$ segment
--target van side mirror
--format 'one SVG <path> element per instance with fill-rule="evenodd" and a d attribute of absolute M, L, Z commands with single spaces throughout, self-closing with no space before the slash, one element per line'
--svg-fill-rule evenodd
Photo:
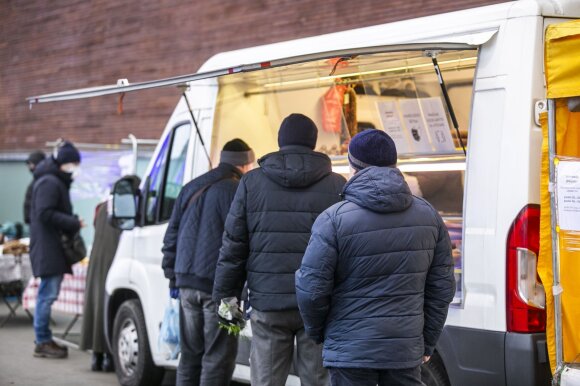
<path fill-rule="evenodd" d="M 135 227 L 137 214 L 137 192 L 133 182 L 129 179 L 123 178 L 115 183 L 108 203 L 109 206 L 110 220 L 111 225 L 122 230 L 130 230 Z"/>

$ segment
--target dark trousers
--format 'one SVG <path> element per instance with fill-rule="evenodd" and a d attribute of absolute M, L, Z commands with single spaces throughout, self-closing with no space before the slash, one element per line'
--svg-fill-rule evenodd
<path fill-rule="evenodd" d="M 252 344 L 250 356 L 251 376 L 251 386 L 285 386 L 293 358 L 294 347 L 296 342 L 297 359 L 296 368 L 302 386 L 328 386 L 328 371 L 322 365 L 322 345 L 316 343 L 307 336 L 299 311 L 295 310 L 270 312 L 261 312 L 254 309 L 251 313 Z"/>
<path fill-rule="evenodd" d="M 406 369 L 370 369 L 348 368 L 329 368 L 330 377 L 332 386 L 420 386 L 424 386 L 421 380 L 421 372 L 420 367 Z"/>
<path fill-rule="evenodd" d="M 180 288 L 180 324 L 181 356 L 177 371 L 176 386 L 183 386 L 225 386 L 229 385 L 235 366 L 235 359 L 237 354 L 238 342 L 237 337 L 228 334 L 226 330 L 218 327 L 217 307 L 210 294 L 197 290 L 185 288 Z"/>

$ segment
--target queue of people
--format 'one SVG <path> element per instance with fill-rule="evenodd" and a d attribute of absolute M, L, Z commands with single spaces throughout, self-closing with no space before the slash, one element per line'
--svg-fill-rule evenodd
<path fill-rule="evenodd" d="M 250 364 L 252 385 L 285 385 L 296 352 L 295 369 L 303 386 L 332 385 L 421 385 L 420 366 L 429 360 L 444 324 L 455 289 L 450 238 L 439 213 L 426 201 L 413 195 L 396 165 L 397 151 L 394 142 L 383 130 L 365 130 L 352 138 L 347 152 L 352 175 L 349 181 L 332 171 L 330 157 L 315 150 L 318 130 L 313 120 L 301 114 L 291 114 L 282 121 L 278 134 L 279 150 L 261 157 L 254 170 L 255 155 L 251 147 L 239 138 L 227 142 L 220 153 L 220 165 L 183 186 L 176 201 L 164 239 L 162 268 L 170 284 L 170 296 L 180 300 L 180 334 L 181 356 L 177 371 L 177 385 L 228 385 L 234 370 L 239 338 L 227 326 L 242 326 L 249 314 L 252 330 Z M 34 178 L 27 194 L 25 213 L 30 225 L 30 255 L 34 277 L 41 277 L 34 317 L 35 343 L 34 357 L 66 358 L 68 349 L 55 343 L 49 325 L 51 304 L 57 299 L 63 275 L 72 271 L 66 260 L 60 235 L 77 233 L 84 223 L 73 214 L 69 190 L 82 156 L 71 142 L 62 142 L 50 157 L 34 152 L 27 161 Z M 81 349 L 93 349 L 92 370 L 112 371 L 113 365 L 104 340 L 102 323 L 92 323 L 102 318 L 102 298 L 104 281 L 121 233 L 109 225 L 104 204 L 95 217 L 97 233 L 91 256 L 92 278 L 85 310 Z"/>
<path fill-rule="evenodd" d="M 248 312 L 252 329 L 250 360 L 251 385 L 285 385 L 296 352 L 296 370 L 302 385 L 421 385 L 420 366 L 429 360 L 444 324 L 455 289 L 450 239 L 440 215 L 428 202 L 413 195 L 396 165 L 397 154 L 394 142 L 384 131 L 368 130 L 353 137 L 349 145 L 350 181 L 332 172 L 329 156 L 315 151 L 318 130 L 311 119 L 301 114 L 291 114 L 282 121 L 278 134 L 280 150 L 260 158 L 256 169 L 250 171 L 254 156 L 249 146 L 237 138 L 224 145 L 219 167 L 186 184 L 178 197 L 164 241 L 163 269 L 170 282 L 170 295 L 181 299 L 180 332 L 182 352 L 177 374 L 177 385 L 228 385 L 235 366 L 237 339 L 218 326 L 239 323 Z M 248 292 L 244 310 L 238 308 L 245 288 Z"/>

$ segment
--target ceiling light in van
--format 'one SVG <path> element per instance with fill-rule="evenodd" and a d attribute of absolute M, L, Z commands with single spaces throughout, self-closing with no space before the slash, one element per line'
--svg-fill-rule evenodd
<path fill-rule="evenodd" d="M 351 73 L 328 76 L 323 76 L 316 78 L 303 79 L 270 83 L 264 84 L 264 88 L 276 87 L 299 84 L 326 81 L 343 78 L 383 73 L 400 71 L 404 70 L 428 67 L 433 67 L 432 61 L 427 63 L 396 67 L 385 69 L 373 70 Z M 470 57 L 466 58 L 455 59 L 438 62 L 441 65 L 459 63 L 466 66 L 475 64 L 477 57 Z"/>

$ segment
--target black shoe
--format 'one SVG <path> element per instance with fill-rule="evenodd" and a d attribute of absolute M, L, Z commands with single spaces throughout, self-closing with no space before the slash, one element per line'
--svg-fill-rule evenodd
<path fill-rule="evenodd" d="M 91 360 L 91 371 L 101 371 L 102 367 L 103 358 L 103 354 L 99 353 L 93 352 Z"/>
<path fill-rule="evenodd" d="M 45 358 L 66 358 L 68 355 L 68 350 L 57 345 L 53 341 L 45 343 L 40 344 L 36 344 L 34 352 L 34 357 Z"/>
<path fill-rule="evenodd" d="M 103 356 L 102 364 L 101 368 L 103 372 L 113 372 L 114 370 L 114 363 L 113 359 L 111 355 L 107 353 L 104 353 Z"/>

